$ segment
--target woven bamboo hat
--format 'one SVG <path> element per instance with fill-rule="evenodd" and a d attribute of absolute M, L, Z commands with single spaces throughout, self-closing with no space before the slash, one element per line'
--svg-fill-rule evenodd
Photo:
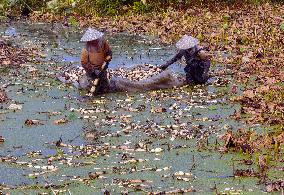
<path fill-rule="evenodd" d="M 198 39 L 197 39 L 193 37 L 188 35 L 185 35 L 176 43 L 176 47 L 179 49 L 189 49 L 195 46 L 199 43 Z"/>
<path fill-rule="evenodd" d="M 83 36 L 80 41 L 85 42 L 92 41 L 103 37 L 104 33 L 101 32 L 93 28 L 89 27 Z"/>

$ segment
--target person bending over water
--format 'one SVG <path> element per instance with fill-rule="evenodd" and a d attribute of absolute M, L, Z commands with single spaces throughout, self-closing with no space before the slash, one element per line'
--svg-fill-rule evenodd
<path fill-rule="evenodd" d="M 205 51 L 198 45 L 199 43 L 198 39 L 188 35 L 184 35 L 176 44 L 176 46 L 179 50 L 177 54 L 171 59 L 164 64 L 159 67 L 164 70 L 169 66 L 178 60 L 179 60 L 183 57 L 185 58 L 186 62 L 186 66 L 184 70 L 186 74 L 186 83 L 189 84 L 205 84 L 209 77 L 208 74 L 210 66 L 210 59 L 209 54 Z"/>
<path fill-rule="evenodd" d="M 109 91 L 110 86 L 107 74 L 108 63 L 111 61 L 112 57 L 112 52 L 108 43 L 104 38 L 104 34 L 101 32 L 97 30 L 89 27 L 81 39 L 82 42 L 86 42 L 85 46 L 82 50 L 81 57 L 81 62 L 82 66 L 85 70 L 88 77 L 92 80 L 94 80 L 99 77 L 99 82 L 97 86 L 96 93 L 96 94 L 105 93 Z M 106 63 L 105 67 L 103 65 Z"/>

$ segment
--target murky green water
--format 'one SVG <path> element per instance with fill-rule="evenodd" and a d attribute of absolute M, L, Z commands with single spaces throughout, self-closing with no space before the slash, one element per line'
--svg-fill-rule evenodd
<path fill-rule="evenodd" d="M 230 154 L 221 155 L 217 150 L 216 135 L 223 133 L 228 125 L 235 129 L 245 126 L 229 117 L 240 107 L 228 102 L 228 93 L 231 89 L 230 78 L 212 78 L 209 85 L 152 92 L 126 94 L 122 93 L 105 95 L 88 100 L 82 98 L 83 93 L 69 86 L 62 85 L 55 79 L 55 75 L 58 71 L 58 67 L 78 65 L 82 45 L 78 41 L 82 33 L 75 28 L 55 25 L 53 30 L 49 24 L 28 24 L 16 23 L 9 25 L 15 27 L 17 34 L 12 40 L 23 46 L 35 46 L 40 48 L 46 57 L 40 62 L 27 64 L 18 70 L 12 70 L 8 73 L 1 73 L 1 85 L 10 84 L 6 89 L 11 100 L 6 104 L 1 105 L 0 124 L 0 133 L 6 140 L 0 147 L 0 157 L 6 158 L 5 162 L 0 162 L 0 190 L 5 193 L 20 194 L 55 193 L 58 189 L 64 194 L 102 194 L 105 189 L 115 195 L 127 190 L 131 193 L 140 193 L 164 191 L 179 189 L 195 189 L 197 194 L 213 194 L 221 192 L 228 194 L 257 194 L 264 193 L 262 185 L 257 185 L 259 179 L 249 178 L 233 178 L 233 165 L 239 168 L 245 167 L 235 161 L 244 158 L 243 154 Z M 148 63 L 155 64 L 160 64 L 174 53 L 175 49 L 171 46 L 160 45 L 152 38 L 119 34 L 106 35 L 113 50 L 113 58 L 110 68 Z M 29 126 L 25 125 L 26 119 L 38 119 L 43 124 Z M 103 172 L 99 178 L 92 180 L 87 180 L 90 172 Z M 22 105 L 22 109 L 14 111 L 6 109 L 12 103 Z M 66 147 L 57 148 L 54 143 L 61 138 Z M 3 35 L 8 26 L 1 24 L 0 31 Z M 59 124 L 53 123 L 59 119 L 65 119 L 67 123 Z M 182 72 L 182 68 L 176 65 L 172 69 Z M 37 69 L 32 73 L 28 65 Z M 21 190 L 21 186 L 29 187 Z M 214 66 L 214 69 L 223 67 Z"/>

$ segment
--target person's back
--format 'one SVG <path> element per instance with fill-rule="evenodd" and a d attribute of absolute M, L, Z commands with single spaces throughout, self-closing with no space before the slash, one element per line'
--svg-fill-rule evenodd
<path fill-rule="evenodd" d="M 208 79 L 208 74 L 210 66 L 210 62 L 209 55 L 199 46 L 198 45 L 198 40 L 190 36 L 184 35 L 177 43 L 176 45 L 179 50 L 177 54 L 170 60 L 161 66 L 161 69 L 166 69 L 167 67 L 183 57 L 185 58 L 187 64 L 184 70 L 186 74 L 186 82 L 189 84 L 204 84 Z"/>
<path fill-rule="evenodd" d="M 210 66 L 210 62 L 209 57 L 206 52 L 202 48 L 197 45 L 198 46 L 193 47 L 190 51 L 186 50 L 184 50 L 184 56 L 186 60 L 186 64 L 187 64 L 184 70 L 186 74 L 186 80 L 188 84 L 192 83 L 199 84 L 205 84 L 208 79 L 208 75 Z"/>

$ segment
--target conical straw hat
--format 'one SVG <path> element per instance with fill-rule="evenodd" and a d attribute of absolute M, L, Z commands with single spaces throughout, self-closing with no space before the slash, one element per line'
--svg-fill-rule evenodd
<path fill-rule="evenodd" d="M 197 39 L 193 37 L 188 35 L 184 35 L 176 44 L 176 47 L 179 49 L 189 49 L 195 46 L 199 43 L 198 39 Z"/>
<path fill-rule="evenodd" d="M 104 34 L 101 32 L 97 30 L 90 27 L 90 28 L 87 29 L 87 30 L 81 39 L 82 42 L 86 42 L 95 40 L 100 38 L 103 37 Z"/>

